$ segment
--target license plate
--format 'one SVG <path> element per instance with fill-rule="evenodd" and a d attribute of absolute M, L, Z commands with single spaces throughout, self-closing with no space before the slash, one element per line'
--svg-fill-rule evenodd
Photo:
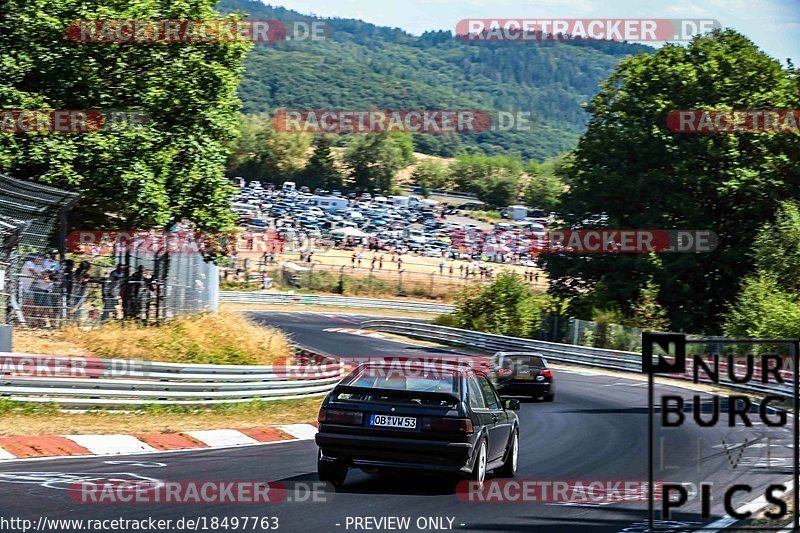
<path fill-rule="evenodd" d="M 406 417 L 374 414 L 370 416 L 370 426 L 410 429 L 416 429 L 417 420 L 413 417 Z"/>

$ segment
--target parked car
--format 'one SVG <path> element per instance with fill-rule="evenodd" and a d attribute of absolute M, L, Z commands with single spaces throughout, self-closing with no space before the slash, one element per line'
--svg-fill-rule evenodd
<path fill-rule="evenodd" d="M 385 470 L 433 472 L 458 476 L 468 476 L 481 483 L 487 472 L 493 470 L 496 477 L 513 477 L 516 472 L 519 446 L 519 420 L 514 410 L 520 409 L 518 400 L 501 400 L 488 378 L 466 365 L 440 364 L 432 371 L 429 362 L 408 362 L 400 369 L 389 361 L 362 364 L 337 385 L 324 400 L 318 415 L 319 431 L 315 438 L 319 448 L 317 468 L 320 480 L 338 485 L 344 484 L 349 468 L 359 468 L 369 472 Z"/>

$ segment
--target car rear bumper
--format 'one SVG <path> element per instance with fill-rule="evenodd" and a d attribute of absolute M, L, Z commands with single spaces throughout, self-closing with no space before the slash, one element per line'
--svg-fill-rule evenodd
<path fill-rule="evenodd" d="M 547 395 L 554 391 L 554 387 L 552 383 L 543 383 L 532 381 L 513 381 L 509 382 L 495 384 L 497 391 L 502 395 L 539 397 Z"/>
<path fill-rule="evenodd" d="M 367 467 L 420 470 L 458 473 L 470 471 L 474 446 L 473 442 L 449 442 L 420 439 L 354 434 L 331 433 L 320 431 L 315 438 L 317 444 L 320 448 L 324 457 L 339 460 L 356 467 Z"/>

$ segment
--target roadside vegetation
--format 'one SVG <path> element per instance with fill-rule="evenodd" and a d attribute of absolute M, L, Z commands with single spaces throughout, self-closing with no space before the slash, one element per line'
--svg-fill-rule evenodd
<path fill-rule="evenodd" d="M 183 363 L 214 364 L 262 364 L 267 365 L 287 359 L 292 353 L 287 337 L 276 329 L 255 324 L 240 313 L 222 311 L 217 314 L 205 314 L 175 319 L 160 325 L 148 326 L 133 322 L 113 322 L 88 330 L 77 327 L 68 327 L 60 330 L 45 332 L 18 330 L 14 332 L 14 349 L 19 352 L 30 353 L 123 358 Z"/>
<path fill-rule="evenodd" d="M 706 253 L 620 254 L 551 254 L 542 257 L 541 265 L 549 274 L 552 294 L 569 301 L 572 316 L 589 320 L 596 309 L 618 309 L 622 315 L 632 316 L 644 289 L 652 291 L 673 331 L 719 334 L 773 335 L 780 331 L 797 336 L 796 288 L 786 270 L 797 272 L 798 240 L 773 239 L 773 248 L 786 248 L 773 256 L 785 265 L 765 264 L 759 259 L 767 249 L 765 245 L 753 246 L 757 233 L 768 224 L 772 234 L 785 226 L 789 210 L 778 216 L 780 202 L 795 197 L 800 186 L 800 170 L 796 164 L 800 150 L 800 136 L 789 133 L 766 134 L 739 132 L 712 135 L 675 133 L 666 126 L 669 111 L 692 109 L 797 109 L 800 104 L 800 73 L 790 62 L 787 67 L 763 52 L 750 40 L 733 30 L 720 30 L 695 38 L 688 46 L 668 44 L 653 53 L 624 59 L 587 107 L 592 116 L 587 130 L 567 162 L 563 177 L 570 188 L 562 197 L 560 210 L 566 228 L 580 228 L 590 216 L 605 215 L 607 228 L 711 230 L 720 237 L 716 251 Z M 737 65 L 733 70 L 718 65 Z"/>
<path fill-rule="evenodd" d="M 503 272 L 490 284 L 466 288 L 456 299 L 456 310 L 452 313 L 439 316 L 433 321 L 439 325 L 466 329 L 501 335 L 536 339 L 564 341 L 566 339 L 553 339 L 550 323 L 554 320 L 564 325 L 569 322 L 568 302 L 551 295 L 533 290 L 521 276 L 512 272 Z M 641 329 L 668 331 L 666 312 L 655 300 L 655 288 L 649 284 L 642 292 L 631 313 L 624 313 L 616 308 L 595 308 L 592 313 L 593 329 L 580 339 L 583 344 L 602 348 L 629 349 L 636 344 L 635 334 Z"/>

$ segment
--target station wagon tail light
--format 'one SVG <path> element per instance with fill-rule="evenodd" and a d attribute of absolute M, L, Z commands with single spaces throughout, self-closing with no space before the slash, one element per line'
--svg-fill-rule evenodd
<path fill-rule="evenodd" d="M 337 410 L 325 409 L 321 409 L 318 415 L 318 423 L 326 423 L 350 425 L 362 425 L 363 419 L 363 413 L 359 412 Z"/>
<path fill-rule="evenodd" d="M 552 371 L 548 369 L 542 369 L 544 370 L 540 370 L 539 375 L 540 375 L 546 378 L 552 378 Z"/>
<path fill-rule="evenodd" d="M 467 418 L 425 418 L 423 421 L 423 429 L 428 430 L 442 432 L 452 432 L 469 434 L 474 432 L 472 420 Z"/>

